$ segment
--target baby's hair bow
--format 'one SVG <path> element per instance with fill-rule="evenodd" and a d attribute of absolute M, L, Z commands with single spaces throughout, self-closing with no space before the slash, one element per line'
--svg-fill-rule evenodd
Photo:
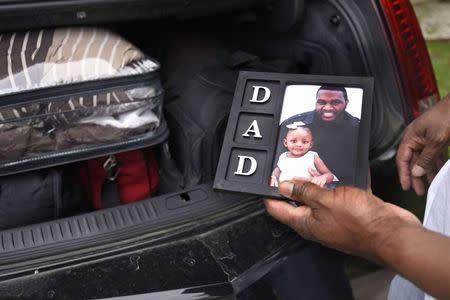
<path fill-rule="evenodd" d="M 297 129 L 297 128 L 306 126 L 306 124 L 305 123 L 301 121 L 297 121 L 287 125 L 285 126 L 289 129 Z"/>

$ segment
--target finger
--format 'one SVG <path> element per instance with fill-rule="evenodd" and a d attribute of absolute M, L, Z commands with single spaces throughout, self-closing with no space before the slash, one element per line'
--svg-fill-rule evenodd
<path fill-rule="evenodd" d="M 433 167 L 431 170 L 428 170 L 427 174 L 426 174 L 428 182 L 431 183 L 437 174 L 443 166 L 447 160 L 447 153 L 444 152 L 446 151 L 441 151 L 436 159 L 434 160 Z"/>
<path fill-rule="evenodd" d="M 328 192 L 327 190 L 321 188 L 313 183 L 305 181 L 299 180 L 295 180 L 291 181 L 287 181 L 283 182 L 279 185 L 279 192 L 283 195 L 293 200 L 302 202 L 310 206 L 316 206 L 318 202 L 320 202 Z"/>
<path fill-rule="evenodd" d="M 430 184 L 433 180 L 437 173 L 435 167 L 436 166 L 433 166 L 433 170 L 431 171 L 427 171 L 426 176 L 428 183 Z"/>
<path fill-rule="evenodd" d="M 438 163 L 436 159 L 431 165 L 430 169 L 426 171 L 426 177 L 429 185 L 432 182 L 439 171 L 440 170 L 439 165 L 439 161 Z"/>
<path fill-rule="evenodd" d="M 426 174 L 426 171 L 430 169 L 434 163 L 434 160 L 439 156 L 441 152 L 441 148 L 437 145 L 433 143 L 433 144 L 426 145 L 423 150 L 420 154 L 412 170 L 412 175 L 416 177 L 420 177 Z"/>
<path fill-rule="evenodd" d="M 413 188 L 417 195 L 421 196 L 425 194 L 425 186 L 422 178 L 420 177 L 412 177 L 411 180 L 411 184 Z"/>
<path fill-rule="evenodd" d="M 288 225 L 292 224 L 295 214 L 294 212 L 296 207 L 284 201 L 271 199 L 264 199 L 264 203 L 267 211 L 271 216 L 285 224 Z"/>
<path fill-rule="evenodd" d="M 424 182 L 422 177 L 416 177 L 411 175 L 410 178 L 411 185 L 410 186 L 416 193 L 418 196 L 424 195 L 425 191 L 425 187 Z M 412 170 L 414 165 L 416 165 L 416 163 L 419 157 L 419 153 L 415 152 L 414 152 L 412 156 L 412 158 L 410 162 L 410 168 L 408 169 Z"/>
<path fill-rule="evenodd" d="M 314 179 L 316 180 L 311 181 L 320 187 L 323 187 L 323 180 L 318 177 L 316 178 Z"/>
<path fill-rule="evenodd" d="M 400 183 L 403 190 L 409 190 L 411 186 L 411 174 L 409 166 L 413 155 L 413 151 L 408 143 L 403 141 L 408 138 L 406 134 L 402 142 L 399 147 L 397 154 L 396 161 Z"/>
<path fill-rule="evenodd" d="M 284 224 L 292 228 L 296 231 L 303 236 L 310 237 L 310 229 L 306 226 L 311 222 L 306 222 L 305 220 L 311 217 L 311 209 L 306 206 L 295 207 L 288 203 L 284 201 L 269 199 L 264 199 L 264 203 L 266 207 L 268 213 L 273 217 Z"/>
<path fill-rule="evenodd" d="M 442 151 L 435 161 L 435 164 L 437 172 L 441 169 L 447 160 L 447 156 L 450 156 L 450 152 L 449 151 L 448 155 L 446 151 Z"/>

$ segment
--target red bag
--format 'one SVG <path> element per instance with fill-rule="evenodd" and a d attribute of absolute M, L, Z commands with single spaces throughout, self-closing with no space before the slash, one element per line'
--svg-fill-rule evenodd
<path fill-rule="evenodd" d="M 130 203 L 148 198 L 155 194 L 160 182 L 158 164 L 154 154 L 150 149 L 140 149 L 111 155 L 109 156 L 88 160 L 82 163 L 80 178 L 85 190 L 86 195 L 93 205 L 95 209 L 107 208 L 121 204 Z"/>

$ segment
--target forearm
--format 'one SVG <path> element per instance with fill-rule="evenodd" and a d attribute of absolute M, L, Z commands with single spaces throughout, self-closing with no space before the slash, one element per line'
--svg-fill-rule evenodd
<path fill-rule="evenodd" d="M 400 226 L 391 232 L 390 237 L 384 240 L 378 252 L 378 257 L 383 263 L 404 276 L 428 293 L 440 299 L 450 299 L 450 238 L 428 230 L 423 227 L 411 226 Z"/>
<path fill-rule="evenodd" d="M 276 178 L 278 179 L 281 173 L 280 169 L 277 167 L 273 170 L 273 171 L 271 175 L 271 176 Z"/>

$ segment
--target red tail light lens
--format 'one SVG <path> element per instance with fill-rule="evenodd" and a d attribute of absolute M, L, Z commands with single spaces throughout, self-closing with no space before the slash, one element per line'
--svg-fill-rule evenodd
<path fill-rule="evenodd" d="M 391 36 L 400 72 L 400 77 L 407 100 L 411 106 L 412 112 L 416 118 L 423 110 L 429 107 L 439 99 L 439 94 L 435 77 L 430 59 L 420 27 L 413 8 L 409 0 L 380 0 Z"/>

